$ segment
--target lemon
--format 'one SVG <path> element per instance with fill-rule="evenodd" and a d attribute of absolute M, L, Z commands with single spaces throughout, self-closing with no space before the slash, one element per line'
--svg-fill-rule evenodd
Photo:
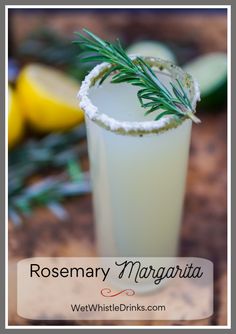
<path fill-rule="evenodd" d="M 19 106 L 19 105 L 16 93 L 9 85 L 8 87 L 8 144 L 9 148 L 13 147 L 14 145 L 18 143 L 22 136 L 24 131 L 24 122 L 23 115 Z"/>
<path fill-rule="evenodd" d="M 20 74 L 17 81 L 17 88 L 19 97 L 28 123 L 36 130 L 43 133 L 66 130 L 82 122 L 84 118 L 83 111 L 79 108 L 76 96 L 79 90 L 79 84 L 75 80 L 70 78 L 62 72 L 48 66 L 37 64 L 30 64 L 23 69 Z"/>

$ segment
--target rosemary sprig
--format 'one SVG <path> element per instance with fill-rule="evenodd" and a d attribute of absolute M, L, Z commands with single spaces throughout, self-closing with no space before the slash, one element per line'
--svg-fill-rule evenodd
<path fill-rule="evenodd" d="M 64 199 L 89 193 L 91 190 L 90 181 L 88 172 L 83 171 L 80 166 L 80 158 L 87 154 L 87 146 L 84 140 L 86 135 L 85 127 L 81 126 L 67 133 L 56 133 L 50 134 L 40 139 L 29 139 L 9 152 L 8 167 L 8 187 L 9 209 L 9 217 L 15 225 L 19 225 L 24 221 L 24 217 L 30 215 L 34 208 L 40 206 L 46 207 L 61 220 L 66 220 L 68 213 L 62 204 Z"/>
<path fill-rule="evenodd" d="M 144 61 L 141 57 L 137 57 L 134 61 L 128 56 L 122 47 L 119 40 L 117 39 L 116 43 L 113 44 L 100 38 L 85 28 L 82 30 L 88 35 L 86 36 L 80 33 L 75 33 L 81 38 L 73 42 L 79 44 L 81 48 L 86 50 L 85 56 L 81 58 L 81 61 L 86 62 L 97 61 L 110 63 L 111 65 L 110 69 L 105 73 L 100 81 L 100 85 L 108 76 L 113 75 L 111 82 L 114 83 L 119 83 L 126 82 L 141 88 L 137 94 L 139 100 L 142 107 L 146 109 L 145 115 L 149 114 L 157 110 L 163 110 L 155 118 L 156 121 L 167 115 L 174 115 L 181 119 L 187 117 L 191 119 L 196 123 L 200 123 L 200 120 L 195 116 L 189 99 L 180 81 L 176 79 L 176 83 L 171 83 L 173 93 L 160 81 L 148 63 Z"/>

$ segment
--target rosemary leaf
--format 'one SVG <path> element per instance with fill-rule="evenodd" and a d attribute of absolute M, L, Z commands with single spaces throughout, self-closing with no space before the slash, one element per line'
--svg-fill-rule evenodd
<path fill-rule="evenodd" d="M 100 84 L 111 75 L 113 75 L 111 82 L 114 83 L 121 83 L 125 82 L 141 88 L 138 92 L 137 96 L 142 107 L 145 108 L 149 107 L 149 110 L 145 112 L 145 115 L 149 114 L 157 110 L 162 111 L 155 118 L 156 121 L 167 115 L 174 115 L 180 119 L 187 117 L 197 123 L 201 122 L 195 115 L 189 99 L 180 81 L 176 78 L 176 83 L 171 83 L 173 93 L 162 83 L 154 72 L 149 64 L 144 61 L 141 57 L 137 57 L 134 61 L 130 58 L 122 47 L 120 41 L 118 40 L 113 44 L 102 39 L 87 29 L 83 29 L 85 35 L 80 33 L 76 33 L 80 38 L 73 43 L 79 44 L 81 48 L 90 53 L 87 57 L 82 58 L 82 62 L 91 61 L 106 62 L 112 65 L 110 69 L 104 75 L 100 81 Z"/>

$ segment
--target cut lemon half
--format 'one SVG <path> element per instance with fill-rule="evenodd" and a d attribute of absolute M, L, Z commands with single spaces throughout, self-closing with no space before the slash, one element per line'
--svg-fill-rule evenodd
<path fill-rule="evenodd" d="M 8 88 L 8 147 L 11 148 L 16 144 L 17 144 L 22 137 L 24 130 L 24 121 L 22 112 L 19 106 L 19 105 L 16 93 L 9 85 Z"/>
<path fill-rule="evenodd" d="M 83 121 L 84 117 L 82 110 L 79 108 L 76 96 L 80 87 L 78 82 L 69 77 L 62 72 L 53 68 L 44 65 L 34 64 L 30 64 L 23 69 L 20 74 L 17 81 L 17 88 L 19 97 L 27 120 L 32 127 L 38 131 L 43 132 L 61 131 L 69 129 Z"/>

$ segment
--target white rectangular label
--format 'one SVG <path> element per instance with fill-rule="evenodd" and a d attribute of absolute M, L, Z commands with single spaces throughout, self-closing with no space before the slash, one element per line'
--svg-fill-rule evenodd
<path fill-rule="evenodd" d="M 78 257 L 64 258 L 29 258 L 18 262 L 17 275 L 17 310 L 19 315 L 29 319 L 52 320 L 193 320 L 206 318 L 212 315 L 213 311 L 213 264 L 208 260 L 200 258 L 118 258 L 94 258 L 90 257 L 82 258 Z"/>

